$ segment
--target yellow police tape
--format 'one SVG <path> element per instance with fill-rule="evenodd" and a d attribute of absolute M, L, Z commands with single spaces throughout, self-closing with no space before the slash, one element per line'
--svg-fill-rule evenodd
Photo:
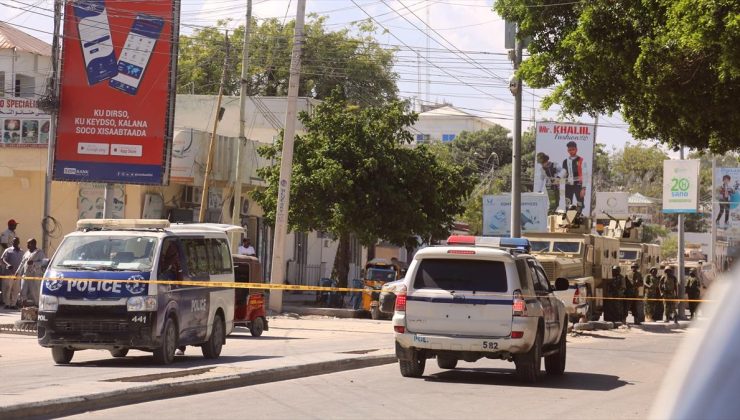
<path fill-rule="evenodd" d="M 195 280 L 150 280 L 128 279 L 99 279 L 44 277 L 22 277 L 26 280 L 37 281 L 51 280 L 59 281 L 122 283 L 135 283 L 146 284 L 192 286 L 242 289 L 283 290 L 302 291 L 335 292 L 366 292 L 366 288 L 330 287 L 284 284 L 260 283 L 228 282 L 199 281 Z M 579 296 L 579 299 L 590 300 L 600 299 L 605 300 L 636 301 L 679 302 L 711 302 L 711 300 L 699 299 L 622 297 Z M 512 294 L 489 292 L 475 292 L 479 296 L 496 296 L 506 298 L 511 298 Z M 20 281 L 21 277 L 4 275 L 1 279 Z M 538 295 L 522 295 L 523 298 L 536 298 Z"/>

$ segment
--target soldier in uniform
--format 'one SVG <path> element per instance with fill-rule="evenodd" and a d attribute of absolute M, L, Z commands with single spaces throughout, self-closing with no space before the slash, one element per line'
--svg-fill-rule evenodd
<path fill-rule="evenodd" d="M 608 281 L 607 294 L 604 304 L 604 320 L 614 322 L 622 322 L 624 318 L 623 311 L 624 307 L 622 298 L 624 297 L 625 287 L 625 280 L 621 273 L 619 266 L 612 266 L 612 279 Z"/>
<path fill-rule="evenodd" d="M 670 322 L 672 320 L 677 321 L 676 315 L 676 304 L 675 300 L 677 295 L 676 290 L 677 280 L 673 273 L 673 269 L 669 267 L 666 267 L 660 281 L 660 289 L 663 300 L 663 305 L 666 322 Z"/>
<path fill-rule="evenodd" d="M 631 296 L 633 299 L 629 301 L 629 307 L 633 315 L 635 324 L 639 325 L 643 322 L 645 317 L 644 308 L 644 302 L 642 301 L 644 288 L 642 275 L 639 271 L 639 265 L 634 262 L 631 266 L 631 272 L 628 276 L 628 280 L 631 284 L 632 288 L 632 292 Z"/>
<path fill-rule="evenodd" d="M 691 319 L 693 319 L 696 313 L 697 308 L 700 303 L 696 301 L 700 298 L 700 290 L 701 286 L 700 281 L 697 274 L 697 271 L 694 267 L 690 272 L 686 287 L 686 292 L 690 301 L 688 303 L 690 314 Z"/>
<path fill-rule="evenodd" d="M 657 275 L 658 271 L 658 267 L 652 267 L 649 272 L 644 281 L 645 291 L 645 311 L 647 319 L 650 322 L 662 319 L 662 303 L 658 301 L 661 297 L 659 287 L 659 279 Z"/>

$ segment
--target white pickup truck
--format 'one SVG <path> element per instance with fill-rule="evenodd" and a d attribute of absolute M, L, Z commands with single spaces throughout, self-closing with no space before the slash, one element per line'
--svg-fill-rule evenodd
<path fill-rule="evenodd" d="M 463 236 L 451 236 L 445 246 L 428 247 L 419 251 L 410 266 L 402 286 L 396 288 L 396 302 L 393 320 L 396 352 L 402 376 L 419 377 L 423 375 L 427 359 L 436 357 L 439 368 L 454 369 L 460 359 L 470 363 L 485 358 L 514 361 L 518 377 L 529 383 L 536 382 L 541 370 L 541 358 L 545 357 L 545 368 L 548 374 L 559 375 L 565 371 L 566 349 L 567 315 L 564 304 L 553 292 L 568 289 L 567 279 L 558 279 L 555 289 L 550 284 L 543 269 L 537 260 L 528 254 L 529 241 L 525 239 Z"/>

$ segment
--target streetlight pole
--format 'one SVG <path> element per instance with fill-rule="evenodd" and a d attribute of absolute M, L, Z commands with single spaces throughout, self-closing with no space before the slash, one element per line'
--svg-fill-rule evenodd
<path fill-rule="evenodd" d="M 288 222 L 290 191 L 292 172 L 293 148 L 295 137 L 297 110 L 297 98 L 299 91 L 299 87 L 301 63 L 301 52 L 304 41 L 304 25 L 306 0 L 298 0 L 296 18 L 294 40 L 291 60 L 284 133 L 276 209 L 275 226 L 271 268 L 271 284 L 282 284 L 285 273 L 284 253 Z M 269 308 L 277 312 L 282 312 L 282 290 L 278 289 L 270 291 L 269 302 Z"/>
<path fill-rule="evenodd" d="M 510 89 L 515 98 L 514 123 L 512 153 L 512 160 L 511 217 L 511 226 L 510 224 L 511 238 L 521 237 L 521 146 L 522 92 L 521 81 L 516 72 L 519 68 L 522 60 L 523 43 L 519 36 L 517 23 L 517 35 L 515 41 L 515 50 L 513 60 L 514 69 L 515 73 L 510 82 Z"/>

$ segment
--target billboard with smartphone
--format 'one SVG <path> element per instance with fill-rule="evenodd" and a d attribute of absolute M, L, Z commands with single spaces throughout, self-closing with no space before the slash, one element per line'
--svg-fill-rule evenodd
<path fill-rule="evenodd" d="M 168 152 L 171 148 L 174 117 L 174 102 L 180 0 L 164 0 L 148 2 L 119 0 L 78 0 L 66 3 L 64 27 L 59 120 L 56 140 L 53 179 L 66 181 L 160 185 L 168 183 L 169 171 Z"/>
<path fill-rule="evenodd" d="M 483 236 L 510 236 L 511 232 L 511 193 L 507 194 L 491 195 L 483 195 L 483 221 L 482 232 Z M 520 219 L 522 232 L 547 232 L 547 224 L 548 196 L 542 193 L 521 193 L 521 214 Z"/>

